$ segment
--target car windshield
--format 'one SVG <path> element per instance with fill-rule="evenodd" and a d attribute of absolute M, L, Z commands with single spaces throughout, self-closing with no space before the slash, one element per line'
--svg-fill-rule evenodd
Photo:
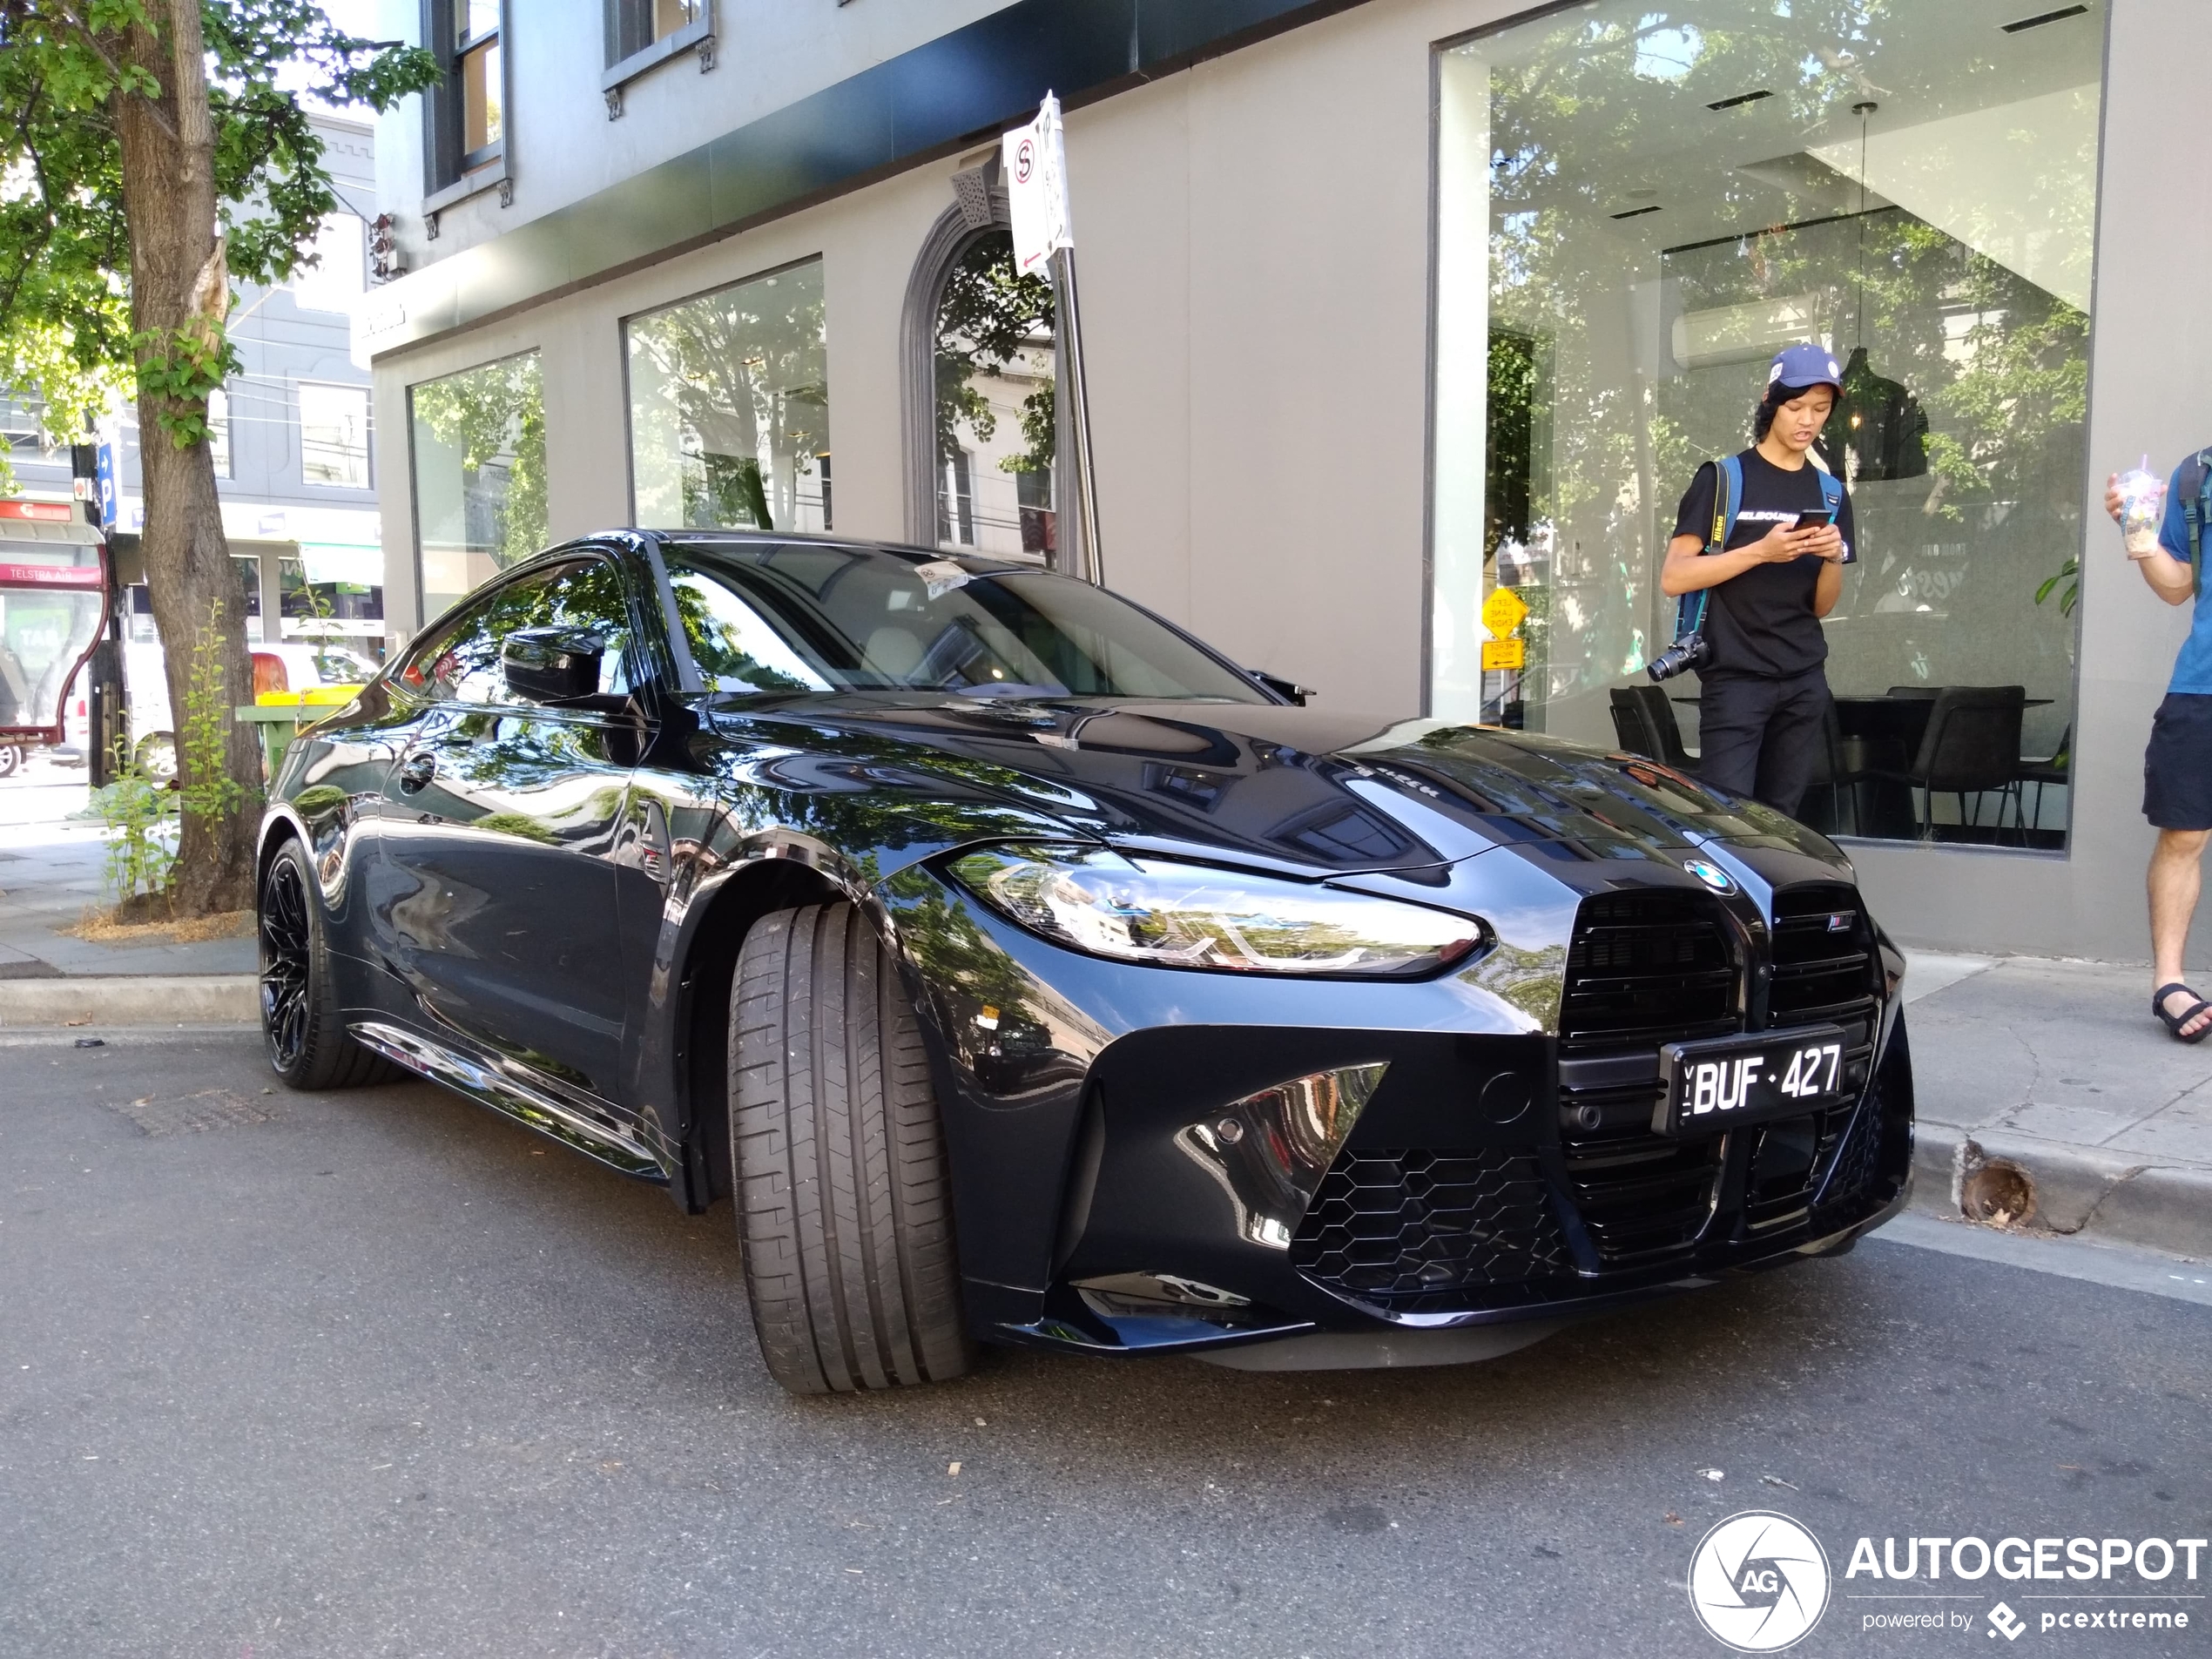
<path fill-rule="evenodd" d="M 1044 572 L 812 543 L 667 549 L 666 565 L 691 655 L 706 689 L 735 694 L 925 690 L 980 697 L 1085 697 L 1265 702 L 1255 685 L 1132 605 L 1087 583 Z"/>

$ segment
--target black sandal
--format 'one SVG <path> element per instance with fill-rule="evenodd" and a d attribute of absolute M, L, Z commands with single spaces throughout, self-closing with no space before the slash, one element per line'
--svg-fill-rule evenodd
<path fill-rule="evenodd" d="M 2153 1011 L 2176 1040 L 2188 1043 L 2198 1042 L 2212 1033 L 2212 1022 L 2193 1032 L 2185 1034 L 2183 1028 L 2212 1008 L 2212 1002 L 2197 997 L 2197 994 L 2188 985 L 2177 981 L 2161 987 L 2153 997 Z M 2195 999 L 2191 1007 L 2178 1015 L 2169 1013 L 2165 1005 L 2167 998 L 2178 992 Z"/>

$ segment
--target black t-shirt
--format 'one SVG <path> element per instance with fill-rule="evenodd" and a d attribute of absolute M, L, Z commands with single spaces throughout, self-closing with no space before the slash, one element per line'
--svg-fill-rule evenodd
<path fill-rule="evenodd" d="M 1825 661 L 1827 646 L 1813 606 L 1816 584 L 1825 561 L 1809 554 L 1788 563 L 1761 563 L 1712 588 L 1702 629 L 1709 648 L 1708 670 L 1781 678 L 1806 671 Z M 1763 539 L 1777 523 L 1792 525 L 1804 512 L 1824 510 L 1819 473 L 1810 462 L 1794 472 L 1777 468 L 1754 449 L 1739 455 L 1743 485 L 1737 518 L 1723 550 L 1735 550 Z M 1674 534 L 1707 541 L 1712 531 L 1717 475 L 1715 462 L 1700 467 L 1681 503 Z M 1851 502 L 1846 491 L 1837 511 L 1845 563 L 1854 558 L 1855 530 Z"/>

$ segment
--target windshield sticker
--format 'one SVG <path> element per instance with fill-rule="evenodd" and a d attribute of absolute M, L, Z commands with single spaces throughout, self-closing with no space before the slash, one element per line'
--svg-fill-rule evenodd
<path fill-rule="evenodd" d="M 915 566 L 914 574 L 926 583 L 928 599 L 934 601 L 948 592 L 965 585 L 972 579 L 971 575 L 957 563 L 949 560 L 939 560 Z"/>

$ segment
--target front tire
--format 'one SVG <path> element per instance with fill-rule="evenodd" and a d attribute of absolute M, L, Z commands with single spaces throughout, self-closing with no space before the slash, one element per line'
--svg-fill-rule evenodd
<path fill-rule="evenodd" d="M 733 1184 L 752 1314 L 763 1358 L 774 1379 L 796 1394 L 845 1393 L 947 1379 L 966 1372 L 973 1356 L 961 1305 L 948 1168 L 940 1116 L 916 1018 L 890 958 L 856 907 L 840 903 L 772 914 L 747 934 L 733 977 L 729 1062 Z"/>
<path fill-rule="evenodd" d="M 305 1090 L 349 1087 L 391 1080 L 401 1074 L 390 1062 L 353 1041 L 345 1031 L 332 983 L 319 888 L 301 844 L 287 840 L 271 859 L 258 892 L 257 921 L 260 959 L 260 1003 L 266 1048 L 273 1068 L 287 1087 Z"/>

